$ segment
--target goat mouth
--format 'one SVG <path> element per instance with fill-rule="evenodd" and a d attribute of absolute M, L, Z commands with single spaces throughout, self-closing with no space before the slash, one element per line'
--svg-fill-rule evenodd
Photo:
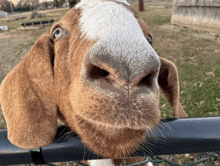
<path fill-rule="evenodd" d="M 88 148 L 94 152 L 104 157 L 113 158 L 117 158 L 127 156 L 132 152 L 134 152 L 145 139 L 146 135 L 146 131 L 151 131 L 160 123 L 159 96 L 159 89 L 156 89 L 150 93 L 141 92 L 141 89 L 132 91 L 129 95 L 122 90 L 116 88 L 108 89 L 107 90 L 102 87 L 93 86 L 93 87 L 80 83 L 77 85 L 75 82 L 72 86 L 77 86 L 70 93 L 70 100 L 73 111 L 72 115 L 74 120 L 74 124 L 70 123 L 82 139 Z"/>
<path fill-rule="evenodd" d="M 122 128 L 139 129 L 150 130 L 154 128 L 158 124 L 160 120 L 159 99 L 159 91 L 154 91 L 156 92 L 150 94 L 140 93 L 134 93 L 129 96 L 125 93 L 121 91 L 117 92 L 112 91 L 108 93 L 104 92 L 100 92 L 100 90 L 90 88 L 86 89 L 86 87 L 82 92 L 80 89 L 80 94 L 75 93 L 71 95 L 71 102 L 75 113 L 82 118 L 87 121 L 95 125 L 106 126 L 117 128 Z M 80 95 L 84 91 L 85 91 L 85 95 Z"/>
<path fill-rule="evenodd" d="M 109 121 L 107 120 L 105 121 L 94 118 L 90 118 L 83 116 L 78 115 L 81 117 L 81 118 L 87 121 L 96 126 L 103 127 L 108 127 L 120 129 L 128 129 L 141 130 L 145 130 L 149 131 L 155 128 L 155 127 L 160 121 L 160 119 L 159 118 L 155 119 L 153 123 L 152 122 L 152 120 L 142 120 L 138 121 L 134 120 L 129 120 L 121 119 L 114 121 Z M 103 117 L 104 119 L 104 116 Z M 143 122 L 140 122 L 141 121 Z"/>

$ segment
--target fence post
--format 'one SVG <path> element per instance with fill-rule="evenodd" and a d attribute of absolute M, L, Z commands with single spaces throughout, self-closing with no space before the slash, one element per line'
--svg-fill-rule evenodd
<path fill-rule="evenodd" d="M 139 5 L 139 11 L 145 11 L 144 4 L 144 0 L 140 0 L 138 1 L 139 3 L 138 7 Z"/>

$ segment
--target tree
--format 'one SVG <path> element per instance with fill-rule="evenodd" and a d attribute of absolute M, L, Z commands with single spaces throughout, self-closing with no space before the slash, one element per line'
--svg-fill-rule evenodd
<path fill-rule="evenodd" d="M 39 4 L 39 0 L 25 0 L 25 4 L 30 6 L 31 7 L 35 9 L 38 8 Z"/>
<path fill-rule="evenodd" d="M 139 5 L 139 11 L 145 11 L 144 4 L 144 0 L 138 0 L 138 5 L 139 3 L 138 7 Z"/>
<path fill-rule="evenodd" d="M 15 11 L 27 11 L 31 10 L 36 9 L 39 7 L 39 0 L 19 0 L 19 1 L 15 7 Z"/>
<path fill-rule="evenodd" d="M 59 7 L 62 7 L 65 2 L 65 0 L 59 0 Z"/>
<path fill-rule="evenodd" d="M 75 6 L 79 1 L 80 0 L 69 0 L 69 8 L 71 8 Z"/>
<path fill-rule="evenodd" d="M 54 7 L 58 8 L 59 7 L 59 3 L 58 0 L 54 0 Z"/>
<path fill-rule="evenodd" d="M 0 0 L 0 10 L 6 11 L 5 12 L 12 12 L 13 9 L 12 8 L 14 8 L 14 4 L 13 3 L 11 4 L 12 6 L 10 6 L 10 2 L 6 0 Z M 11 7 L 13 7 L 11 8 Z M 12 10 L 11 9 L 12 9 Z"/>
<path fill-rule="evenodd" d="M 5 5 L 7 2 L 7 0 L 0 0 L 0 10 L 4 10 L 2 9 L 4 5 L 5 7 Z"/>

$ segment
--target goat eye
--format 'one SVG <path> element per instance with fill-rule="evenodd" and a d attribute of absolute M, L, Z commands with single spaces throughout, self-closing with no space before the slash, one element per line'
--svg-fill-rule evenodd
<path fill-rule="evenodd" d="M 152 40 L 149 36 L 147 37 L 146 38 L 150 45 L 151 44 L 152 46 Z"/>
<path fill-rule="evenodd" d="M 59 28 L 56 28 L 53 32 L 53 37 L 54 39 L 60 37 L 62 34 L 62 30 L 59 26 Z"/>

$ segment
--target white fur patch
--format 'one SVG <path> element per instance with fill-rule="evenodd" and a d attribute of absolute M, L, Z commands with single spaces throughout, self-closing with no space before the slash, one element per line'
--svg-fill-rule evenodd
<path fill-rule="evenodd" d="M 99 160 L 88 160 L 90 166 L 116 166 L 113 164 L 111 159 L 101 159 Z M 154 165 L 150 162 L 146 164 L 148 165 L 146 166 L 152 166 Z"/>
<path fill-rule="evenodd" d="M 90 160 L 88 161 L 90 165 L 91 166 L 114 166 L 114 164 L 113 164 L 111 159 L 101 159 L 99 160 Z"/>
<path fill-rule="evenodd" d="M 127 10 L 124 6 L 111 1 L 93 0 L 83 0 L 75 7 L 81 9 L 82 11 L 79 25 L 82 33 L 82 37 L 85 37 L 89 40 L 96 40 L 98 41 L 94 46 L 92 50 L 93 54 L 97 54 L 108 55 L 108 59 L 112 59 L 116 62 L 123 62 L 128 67 L 132 70 L 130 75 L 138 75 L 140 71 L 145 71 L 152 68 L 152 66 L 156 66 L 156 64 L 159 69 L 159 58 L 157 54 L 148 42 L 145 37 L 139 24 L 137 20 L 131 12 Z"/>
<path fill-rule="evenodd" d="M 150 162 L 146 164 L 148 165 L 146 166 L 152 166 L 154 165 Z"/>
<path fill-rule="evenodd" d="M 118 30 L 117 34 L 118 33 L 124 30 L 126 34 L 126 29 L 130 28 L 134 26 L 137 27 L 138 23 L 131 12 L 130 12 L 121 5 L 114 2 L 109 1 L 95 0 L 96 1 L 91 0 L 89 1 L 85 0 L 76 5 L 76 8 L 81 8 L 82 12 L 82 16 L 80 19 L 80 27 L 82 32 L 82 36 L 86 36 L 87 39 L 94 40 L 98 39 L 103 36 L 107 34 L 114 33 Z M 141 31 L 140 26 L 137 30 Z M 134 30 L 134 28 L 131 29 Z"/>

